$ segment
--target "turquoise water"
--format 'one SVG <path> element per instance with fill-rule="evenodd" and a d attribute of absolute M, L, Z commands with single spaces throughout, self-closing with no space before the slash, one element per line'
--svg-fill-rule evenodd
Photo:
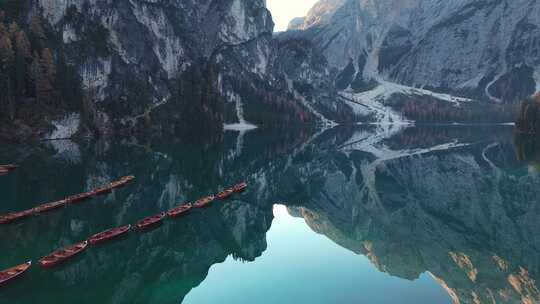
<path fill-rule="evenodd" d="M 282 205 L 276 205 L 274 209 L 275 218 L 266 236 L 269 247 L 254 263 L 243 263 L 230 257 L 223 263 L 212 266 L 204 283 L 192 290 L 185 299 L 185 303 L 309 303 L 394 303 L 399 294 L 399 303 L 416 303 L 420 299 L 430 303 L 451 303 L 449 296 L 428 274 L 422 274 L 419 279 L 412 281 L 395 278 L 381 272 L 364 256 L 355 254 L 341 247 L 322 235 L 314 233 L 306 224 L 303 219 L 295 218 L 288 214 L 286 207 Z"/>
<path fill-rule="evenodd" d="M 292 129 L 225 133 L 197 141 L 126 138 L 94 142 L 51 142 L 38 145 L 0 146 L 0 163 L 18 162 L 22 168 L 9 175 L 0 177 L 0 213 L 20 210 L 87 190 L 129 174 L 138 177 L 133 184 L 103 197 L 10 225 L 0 226 L 0 270 L 32 259 L 36 264 L 24 277 L 0 288 L 0 303 L 218 303 L 450 303 L 454 300 L 466 303 L 495 301 L 499 303 L 540 302 L 540 242 L 539 227 L 540 169 L 536 141 L 514 138 L 511 126 L 443 126 L 395 127 L 359 126 L 320 130 Z M 58 248 L 78 242 L 102 230 L 124 225 L 220 190 L 244 179 L 250 184 L 246 192 L 180 219 L 166 221 L 156 229 L 142 233 L 134 231 L 124 238 L 102 246 L 90 248 L 78 257 L 55 269 L 40 269 L 36 260 Z"/>

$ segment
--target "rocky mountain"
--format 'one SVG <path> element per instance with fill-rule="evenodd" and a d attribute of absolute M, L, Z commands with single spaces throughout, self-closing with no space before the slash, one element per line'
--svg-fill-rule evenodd
<path fill-rule="evenodd" d="M 537 17 L 540 10 L 540 4 L 533 0 L 507 2 L 496 0 L 491 1 L 475 0 L 453 1 L 409 0 L 405 1 L 389 0 L 380 1 L 364 0 L 351 0 L 337 1 L 321 0 L 304 20 L 303 24 L 296 24 L 292 29 L 301 30 L 297 35 L 310 39 L 323 52 L 330 65 L 341 71 L 339 87 L 343 90 L 350 85 L 354 88 L 354 82 L 368 82 L 373 79 L 390 81 L 395 83 L 502 103 L 512 103 L 540 89 L 540 22 Z"/>
<path fill-rule="evenodd" d="M 2 88 L 9 93 L 0 100 L 1 112 L 9 114 L 0 116 L 0 138 L 9 139 L 34 136 L 48 138 L 70 137 L 77 132 L 103 134 L 119 132 L 147 131 L 182 134 L 220 131 L 225 123 L 228 128 L 322 122 L 328 124 L 363 121 L 392 123 L 417 122 L 506 122 L 514 119 L 511 104 L 539 88 L 540 42 L 537 17 L 540 5 L 532 0 L 522 0 L 509 3 L 497 0 L 440 1 L 422 0 L 320 0 L 306 17 L 294 20 L 288 32 L 273 34 L 272 18 L 263 0 L 146 1 L 10 0 L 0 3 L 1 19 L 8 37 L 2 40 Z M 22 30 L 30 39 L 17 38 Z M 49 103 L 38 102 L 45 93 Z M 22 29 L 10 29 L 14 22 Z"/>
<path fill-rule="evenodd" d="M 66 64 L 75 68 L 85 93 L 85 99 L 77 116 L 66 123 L 70 110 L 59 107 L 50 110 L 57 114 L 50 132 L 39 128 L 33 132 L 47 138 L 55 137 L 54 130 L 63 130 L 61 135 L 69 137 L 78 131 L 81 119 L 86 130 L 102 134 L 120 131 L 151 130 L 164 132 L 185 133 L 191 128 L 210 131 L 221 130 L 224 123 L 242 127 L 250 123 L 261 125 L 313 122 L 317 120 L 316 114 L 307 103 L 312 97 L 298 96 L 287 88 L 294 82 L 297 86 L 304 86 L 303 80 L 311 81 L 315 74 L 325 75 L 325 69 L 314 66 L 313 71 L 303 78 L 289 79 L 279 73 L 284 67 L 276 50 L 280 45 L 273 40 L 273 22 L 264 0 L 250 1 L 238 0 L 216 1 L 125 1 L 103 2 L 46 0 L 28 0 L 14 4 L 11 0 L 0 5 L 6 26 L 15 21 L 23 28 L 31 27 L 29 20 L 37 20 L 46 30 L 48 38 L 46 46 L 36 46 L 37 51 L 47 46 L 53 57 L 63 58 Z M 15 96 L 8 103 L 16 108 L 8 121 L 25 121 L 22 98 Z M 310 60 L 310 55 L 298 51 L 299 62 Z M 37 99 L 32 92 L 26 92 L 26 100 Z M 343 120 L 350 120 L 354 115 L 346 111 Z M 6 79 L 7 84 L 15 81 L 14 73 Z M 51 83 L 60 86 L 61 80 L 52 79 Z M 1 132 L 8 137 L 12 129 Z"/>

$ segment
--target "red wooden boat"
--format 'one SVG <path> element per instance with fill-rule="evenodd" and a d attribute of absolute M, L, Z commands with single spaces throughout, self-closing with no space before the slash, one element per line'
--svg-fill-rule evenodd
<path fill-rule="evenodd" d="M 172 209 L 167 212 L 167 215 L 172 218 L 178 217 L 185 214 L 190 211 L 193 207 L 194 206 L 190 203 L 186 203 L 188 204 L 185 204 L 176 208 Z"/>
<path fill-rule="evenodd" d="M 112 188 L 109 186 L 103 186 L 101 187 L 96 189 L 92 191 L 92 194 L 93 196 L 107 194 L 112 192 Z"/>
<path fill-rule="evenodd" d="M 127 225 L 127 226 L 120 227 L 111 229 L 94 235 L 89 238 L 88 241 L 91 245 L 95 245 L 115 238 L 125 234 L 130 231 L 131 227 L 131 225 Z"/>
<path fill-rule="evenodd" d="M 123 187 L 127 185 L 128 183 L 128 182 L 121 180 L 119 181 L 111 182 L 108 187 L 112 188 L 110 189 L 115 189 Z"/>
<path fill-rule="evenodd" d="M 86 249 L 88 245 L 88 241 L 84 241 L 84 242 L 67 247 L 54 252 L 47 256 L 39 260 L 39 264 L 43 267 L 47 268 L 56 266 L 66 261 L 76 255 L 82 252 Z"/>
<path fill-rule="evenodd" d="M 30 216 L 34 214 L 34 209 L 29 209 L 31 210 L 20 211 L 22 212 L 11 213 L 6 215 L 0 216 L 0 224 L 7 224 Z"/>
<path fill-rule="evenodd" d="M 128 176 L 122 177 L 121 180 L 127 183 L 128 183 L 132 182 L 135 178 L 135 176 L 134 175 L 130 175 Z"/>
<path fill-rule="evenodd" d="M 210 196 L 202 198 L 195 202 L 195 203 L 193 206 L 193 207 L 198 208 L 204 208 L 210 205 L 215 199 L 215 197 L 213 196 Z"/>
<path fill-rule="evenodd" d="M 31 267 L 32 263 L 33 262 L 29 261 L 25 263 L 0 272 L 0 285 L 2 285 L 22 275 L 23 274 Z"/>
<path fill-rule="evenodd" d="M 225 200 L 229 198 L 234 194 L 234 190 L 232 189 L 227 189 L 225 190 L 220 192 L 216 195 L 217 199 L 221 200 Z"/>
<path fill-rule="evenodd" d="M 87 192 L 79 194 L 70 196 L 65 199 L 68 204 L 81 202 L 89 199 L 93 196 L 92 192 Z"/>
<path fill-rule="evenodd" d="M 245 191 L 247 188 L 247 183 L 245 182 L 243 182 L 238 184 L 233 187 L 234 192 L 239 193 Z"/>
<path fill-rule="evenodd" d="M 9 165 L 0 165 L 0 170 L 11 171 L 15 170 L 16 169 L 20 167 L 17 165 L 11 164 L 7 164 Z"/>
<path fill-rule="evenodd" d="M 164 212 L 147 218 L 146 218 L 138 222 L 136 226 L 139 229 L 144 229 L 149 228 L 157 224 L 162 222 L 166 215 L 166 213 Z"/>
<path fill-rule="evenodd" d="M 53 202 L 41 205 L 41 206 L 36 207 L 33 209 L 35 213 L 42 213 L 50 211 L 64 207 L 67 203 L 67 201 L 65 200 L 61 200 L 59 201 Z"/>

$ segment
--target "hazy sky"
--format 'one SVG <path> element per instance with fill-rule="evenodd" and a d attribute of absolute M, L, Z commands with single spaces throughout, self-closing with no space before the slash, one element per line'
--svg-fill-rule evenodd
<path fill-rule="evenodd" d="M 275 25 L 275 31 L 281 31 L 286 30 L 288 24 L 293 18 L 298 17 L 302 17 L 306 15 L 309 10 L 318 0 L 267 0 L 267 8 L 271 11 Z"/>

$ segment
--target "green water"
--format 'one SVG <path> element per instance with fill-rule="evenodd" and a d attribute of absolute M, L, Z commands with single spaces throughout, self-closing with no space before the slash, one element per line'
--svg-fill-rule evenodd
<path fill-rule="evenodd" d="M 10 225 L 0 226 L 0 270 L 32 259 L 36 263 L 25 276 L 0 288 L 0 303 L 452 303 L 453 298 L 465 303 L 495 301 L 499 303 L 540 302 L 539 282 L 540 276 L 540 172 L 535 143 L 514 140 L 511 126 L 370 127 L 342 127 L 329 130 L 256 130 L 245 133 L 228 132 L 196 142 L 167 139 L 123 139 L 92 142 L 55 142 L 29 146 L 0 146 L 0 163 L 17 162 L 23 167 L 9 175 L 0 177 L 0 213 L 18 211 L 90 189 L 125 175 L 136 174 L 136 182 L 109 195 Z M 78 257 L 55 269 L 44 270 L 37 267 L 37 260 L 55 249 L 81 241 L 93 234 L 109 228 L 124 225 L 220 190 L 241 180 L 247 180 L 250 188 L 245 193 L 179 219 L 165 221 L 163 225 L 145 233 L 132 232 L 124 238 L 102 246 L 90 248 Z"/>

